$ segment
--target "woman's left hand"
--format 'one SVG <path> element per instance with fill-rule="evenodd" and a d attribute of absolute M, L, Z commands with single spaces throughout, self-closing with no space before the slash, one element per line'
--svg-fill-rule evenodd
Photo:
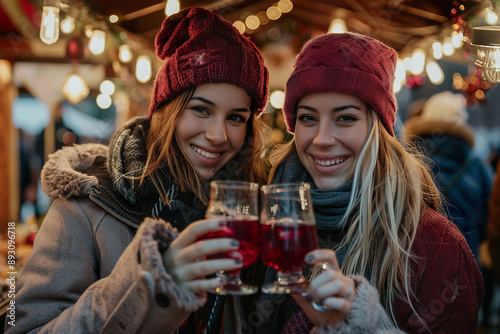
<path fill-rule="evenodd" d="M 305 259 L 306 263 L 311 265 L 317 264 L 322 266 L 322 272 L 311 280 L 308 289 L 308 294 L 304 296 L 300 294 L 292 294 L 293 297 L 305 312 L 312 323 L 318 326 L 334 325 L 343 320 L 346 315 L 350 310 L 352 301 L 355 296 L 355 282 L 340 271 L 336 256 L 334 251 L 327 249 L 318 249 L 307 253 Z"/>

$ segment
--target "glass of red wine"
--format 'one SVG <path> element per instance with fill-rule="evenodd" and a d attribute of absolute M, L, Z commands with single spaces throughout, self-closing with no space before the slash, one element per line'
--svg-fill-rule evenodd
<path fill-rule="evenodd" d="M 261 225 L 261 241 L 260 256 L 265 265 L 277 270 L 277 277 L 275 281 L 262 287 L 263 293 L 281 294 L 294 292 L 301 293 L 306 290 L 306 280 L 303 275 L 304 258 L 306 253 L 318 247 L 313 207 L 311 202 L 310 187 L 309 183 L 286 183 L 282 184 L 273 184 L 261 187 L 262 196 L 260 221 Z"/>
<path fill-rule="evenodd" d="M 243 268 L 246 268 L 257 260 L 259 251 L 259 240 L 260 236 L 259 232 L 258 203 L 259 185 L 255 183 L 240 181 L 217 180 L 210 183 L 210 198 L 205 217 L 217 220 L 224 220 L 226 223 L 226 230 L 206 234 L 202 239 L 217 238 L 230 238 L 238 240 L 240 243 L 239 249 L 234 251 L 207 256 L 207 259 L 231 258 L 243 261 Z M 224 281 L 226 284 L 219 286 L 213 293 L 219 294 L 244 295 L 252 294 L 258 292 L 258 287 L 244 283 L 240 278 L 240 270 L 236 270 L 227 272 L 221 271 L 216 274 L 217 278 Z"/>

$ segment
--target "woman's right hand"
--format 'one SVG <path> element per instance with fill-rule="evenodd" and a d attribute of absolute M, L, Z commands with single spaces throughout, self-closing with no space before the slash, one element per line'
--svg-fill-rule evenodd
<path fill-rule="evenodd" d="M 187 226 L 171 244 L 163 256 L 163 261 L 167 270 L 174 280 L 179 286 L 192 292 L 202 298 L 206 297 L 205 293 L 210 290 L 213 290 L 224 283 L 216 278 L 206 279 L 205 277 L 215 274 L 221 270 L 228 271 L 242 268 L 243 262 L 240 260 L 228 258 L 207 260 L 205 256 L 239 250 L 239 241 L 229 238 L 199 239 L 204 235 L 213 232 L 223 231 L 227 229 L 226 222 L 208 219 L 204 219 L 192 223 Z M 238 253 L 234 251 L 236 259 Z"/>

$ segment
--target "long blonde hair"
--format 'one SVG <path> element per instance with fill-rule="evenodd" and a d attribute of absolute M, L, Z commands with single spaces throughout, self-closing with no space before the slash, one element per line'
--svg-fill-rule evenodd
<path fill-rule="evenodd" d="M 139 182 L 143 183 L 149 176 L 164 203 L 169 203 L 168 192 L 168 185 L 165 181 L 166 177 L 165 173 L 161 166 L 166 163 L 170 179 L 178 184 L 181 192 L 192 191 L 205 205 L 209 202 L 205 191 L 206 181 L 202 179 L 190 161 L 181 150 L 175 138 L 175 130 L 181 116 L 187 104 L 193 95 L 196 87 L 183 91 L 171 101 L 159 107 L 152 115 L 150 127 L 146 141 L 147 160 Z M 267 181 L 268 164 L 265 160 L 260 158 L 267 146 L 268 138 L 265 134 L 265 126 L 260 119 L 255 116 L 255 103 L 252 98 L 251 110 L 252 112 L 251 121 L 247 123 L 245 142 L 235 158 L 240 167 L 244 162 L 246 167 L 231 171 L 235 179 L 249 181 L 263 184 Z"/>
<path fill-rule="evenodd" d="M 379 291 L 383 305 L 396 324 L 393 306 L 395 297 L 405 300 L 416 313 L 410 301 L 414 290 L 411 284 L 412 271 L 411 263 L 415 258 L 411 251 L 422 212 L 426 205 L 438 211 L 441 206 L 439 193 L 433 182 L 431 174 L 421 155 L 410 147 L 405 147 L 394 137 L 387 132 L 375 112 L 369 108 L 369 122 L 371 129 L 356 164 L 350 201 L 343 219 L 346 233 L 338 248 L 348 246 L 342 270 L 346 275 L 371 273 L 370 281 Z M 270 179 L 274 176 L 280 163 L 297 150 L 293 141 L 272 152 L 271 161 L 273 166 L 270 173 Z"/>

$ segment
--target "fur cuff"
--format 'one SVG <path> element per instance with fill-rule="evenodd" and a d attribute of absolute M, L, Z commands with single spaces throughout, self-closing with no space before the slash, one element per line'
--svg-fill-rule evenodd
<path fill-rule="evenodd" d="M 146 218 L 138 230 L 137 235 L 140 241 L 140 261 L 142 267 L 153 275 L 155 283 L 155 294 L 163 292 L 172 297 L 175 297 L 175 301 L 179 307 L 191 312 L 196 310 L 204 304 L 204 301 L 199 299 L 192 292 L 182 289 L 176 284 L 171 276 L 166 270 L 160 250 L 167 248 L 170 244 L 178 235 L 178 231 L 169 224 L 160 219 Z"/>

